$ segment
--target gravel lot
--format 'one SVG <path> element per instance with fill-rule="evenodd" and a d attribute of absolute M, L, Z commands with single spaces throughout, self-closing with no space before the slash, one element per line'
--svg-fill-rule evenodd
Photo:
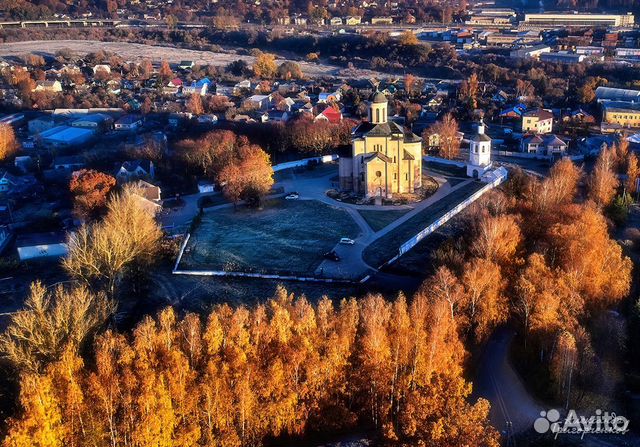
<path fill-rule="evenodd" d="M 205 65 L 225 66 L 236 60 L 241 59 L 252 65 L 254 57 L 231 53 L 191 50 L 166 46 L 155 46 L 135 43 L 121 42 L 111 42 L 76 40 L 40 40 L 6 43 L 0 44 L 0 57 L 14 57 L 31 53 L 52 56 L 60 49 L 68 49 L 80 55 L 103 50 L 117 54 L 127 61 L 136 61 L 149 57 L 154 62 L 158 63 L 163 60 L 173 63 L 177 63 L 183 60 L 192 60 L 198 64 Z M 325 76 L 345 78 L 386 77 L 390 75 L 374 71 L 358 69 L 350 70 L 331 65 L 310 63 L 302 61 L 296 61 L 301 67 L 305 75 L 309 77 L 320 77 Z M 284 62 L 284 58 L 278 58 L 279 63 Z"/>

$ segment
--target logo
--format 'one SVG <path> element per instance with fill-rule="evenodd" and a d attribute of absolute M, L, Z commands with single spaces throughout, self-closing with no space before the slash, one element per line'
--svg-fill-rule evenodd
<path fill-rule="evenodd" d="M 534 425 L 534 430 L 538 433 L 542 434 L 550 432 L 554 434 L 556 438 L 560 434 L 578 434 L 582 437 L 586 434 L 624 434 L 628 432 L 629 420 L 623 416 L 616 415 L 614 412 L 603 411 L 599 409 L 595 411 L 595 414 L 588 417 L 581 415 L 579 416 L 575 410 L 570 409 L 563 421 L 558 410 L 552 409 L 548 411 L 540 411 L 540 417 L 535 420 Z"/>

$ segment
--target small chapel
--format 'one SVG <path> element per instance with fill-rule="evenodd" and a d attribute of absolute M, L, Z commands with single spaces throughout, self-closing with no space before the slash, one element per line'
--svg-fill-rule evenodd
<path fill-rule="evenodd" d="M 351 153 L 339 158 L 339 176 L 340 188 L 345 191 L 350 191 L 368 198 L 374 197 L 389 198 L 398 193 L 412 193 L 422 186 L 422 138 L 392 121 L 388 121 L 388 100 L 382 92 L 376 92 L 369 103 L 368 120 L 362 122 L 353 129 L 352 138 Z"/>

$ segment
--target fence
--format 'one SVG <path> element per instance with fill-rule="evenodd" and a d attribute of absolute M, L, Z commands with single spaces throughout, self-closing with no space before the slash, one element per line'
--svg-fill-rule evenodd
<path fill-rule="evenodd" d="M 424 156 L 424 160 L 428 162 L 432 162 L 437 163 L 450 165 L 462 168 L 466 168 L 466 162 L 451 160 L 438 157 L 428 156 Z"/>
<path fill-rule="evenodd" d="M 387 265 L 393 263 L 401 256 L 410 250 L 422 240 L 433 232 L 453 217 L 463 210 L 488 191 L 499 185 L 507 179 L 508 174 L 506 168 L 500 167 L 484 177 L 488 182 L 486 185 L 450 210 L 445 214 L 404 243 L 400 247 L 397 255 L 393 258 L 386 262 Z"/>
<path fill-rule="evenodd" d="M 325 163 L 337 160 L 339 158 L 337 154 L 328 155 L 317 157 L 307 158 L 299 160 L 277 164 L 272 166 L 273 171 L 276 172 L 287 169 L 299 167 L 303 166 L 307 166 L 310 162 Z"/>

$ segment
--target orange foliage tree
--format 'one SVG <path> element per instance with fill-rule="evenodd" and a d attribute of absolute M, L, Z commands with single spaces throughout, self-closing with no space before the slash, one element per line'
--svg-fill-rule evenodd
<path fill-rule="evenodd" d="M 116 184 L 115 178 L 107 174 L 93 170 L 82 169 L 73 173 L 70 181 L 69 188 L 74 197 L 74 213 L 83 220 L 87 220 L 95 217 L 106 208 L 107 199 L 110 192 L 112 191 Z"/>

